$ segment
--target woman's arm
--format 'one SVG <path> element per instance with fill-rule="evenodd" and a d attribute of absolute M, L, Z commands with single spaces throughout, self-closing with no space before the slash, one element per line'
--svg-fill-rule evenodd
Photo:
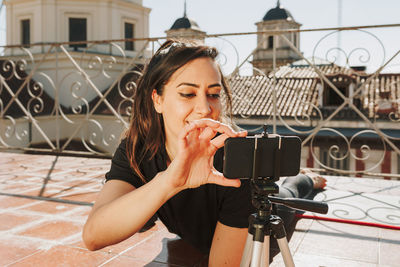
<path fill-rule="evenodd" d="M 248 228 L 240 228 L 230 227 L 218 222 L 215 231 L 213 238 L 211 249 L 209 257 L 209 267 L 220 266 L 239 266 L 244 248 L 248 232 Z"/>
<path fill-rule="evenodd" d="M 169 187 L 167 183 L 163 182 L 163 177 L 166 172 L 161 172 L 148 183 L 137 189 L 128 183 L 120 180 L 111 180 L 106 183 L 101 191 L 91 212 L 89 215 L 83 230 L 83 239 L 85 244 L 89 250 L 97 250 L 109 245 L 115 244 L 128 238 L 138 231 L 172 195 L 176 194 L 176 190 Z"/>

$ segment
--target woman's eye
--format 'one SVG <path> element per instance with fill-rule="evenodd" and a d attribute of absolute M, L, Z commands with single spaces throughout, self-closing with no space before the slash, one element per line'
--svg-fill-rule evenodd
<path fill-rule="evenodd" d="M 212 98 L 220 98 L 220 94 L 209 94 L 208 96 Z"/>
<path fill-rule="evenodd" d="M 195 96 L 195 94 L 193 93 L 179 93 L 180 96 L 186 98 L 191 98 Z"/>

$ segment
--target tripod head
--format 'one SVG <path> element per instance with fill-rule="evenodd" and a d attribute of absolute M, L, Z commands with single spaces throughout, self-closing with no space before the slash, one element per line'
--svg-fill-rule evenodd
<path fill-rule="evenodd" d="M 252 204 L 257 210 L 260 216 L 265 216 L 269 215 L 272 207 L 271 204 L 280 204 L 297 210 L 308 211 L 324 214 L 328 213 L 328 205 L 323 202 L 305 199 L 291 198 L 281 198 L 269 195 L 279 193 L 279 188 L 277 184 L 273 181 L 266 179 L 261 178 L 255 179 L 251 178 Z"/>

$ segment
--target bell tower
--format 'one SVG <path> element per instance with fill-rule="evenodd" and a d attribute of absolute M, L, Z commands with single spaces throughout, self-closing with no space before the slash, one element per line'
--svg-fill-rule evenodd
<path fill-rule="evenodd" d="M 262 21 L 256 23 L 258 35 L 257 36 L 257 43 L 258 45 L 252 61 L 253 66 L 266 74 L 273 70 L 273 60 L 274 46 L 275 44 L 276 67 L 289 64 L 302 58 L 294 52 L 284 40 L 276 35 L 269 34 L 263 32 L 274 30 L 283 30 L 292 29 L 296 30 L 300 29 L 301 24 L 295 21 L 289 11 L 282 7 L 279 0 L 278 0 L 276 7 L 269 10 L 263 18 Z M 296 48 L 299 49 L 300 40 L 299 39 L 299 32 L 285 33 L 284 35 L 289 41 L 293 43 Z"/>

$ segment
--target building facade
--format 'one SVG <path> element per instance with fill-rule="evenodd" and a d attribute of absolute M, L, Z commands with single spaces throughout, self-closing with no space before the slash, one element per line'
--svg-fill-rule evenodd
<path fill-rule="evenodd" d="M 29 74 L 32 70 L 32 78 L 40 84 L 46 93 L 54 99 L 57 95 L 60 104 L 67 108 L 73 108 L 83 104 L 78 100 L 82 96 L 73 92 L 78 89 L 85 88 L 85 97 L 90 102 L 102 92 L 108 89 L 122 72 L 127 72 L 133 65 L 142 64 L 150 55 L 145 41 L 135 41 L 134 38 L 147 38 L 149 34 L 149 8 L 144 7 L 141 0 L 101 0 L 97 1 L 53 0 L 47 1 L 25 0 L 11 0 L 5 2 L 7 15 L 7 45 L 23 45 L 19 47 L 12 47 L 5 49 L 4 54 L 12 59 L 24 59 L 26 63 L 25 69 Z"/>

